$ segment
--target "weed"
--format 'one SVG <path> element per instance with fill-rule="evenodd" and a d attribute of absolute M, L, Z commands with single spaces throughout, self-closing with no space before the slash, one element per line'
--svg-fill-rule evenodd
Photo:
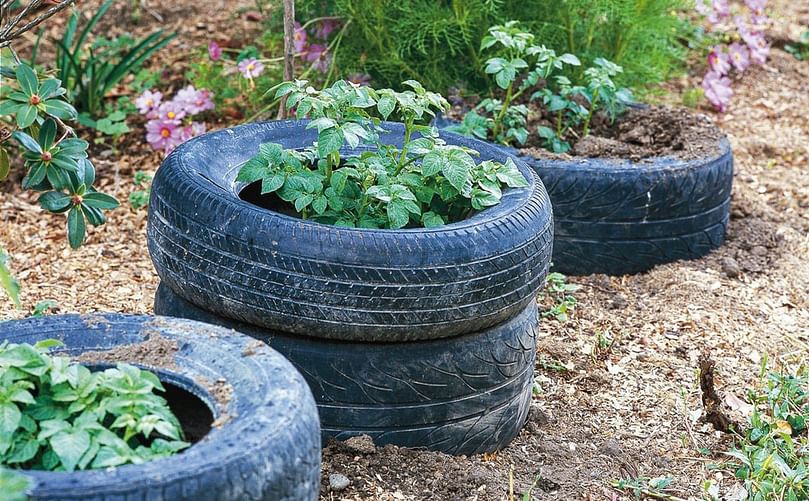
<path fill-rule="evenodd" d="M 566 322 L 575 307 L 578 301 L 572 293 L 580 289 L 579 285 L 566 283 L 566 276 L 560 273 L 554 272 L 549 274 L 546 279 L 546 287 L 538 294 L 538 301 L 541 306 L 541 316 L 544 318 L 554 318 L 561 322 Z"/>

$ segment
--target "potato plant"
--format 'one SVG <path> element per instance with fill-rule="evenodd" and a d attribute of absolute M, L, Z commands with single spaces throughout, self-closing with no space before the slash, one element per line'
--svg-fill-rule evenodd
<path fill-rule="evenodd" d="M 171 455 L 187 447 L 180 424 L 169 408 L 166 401 L 154 391 L 165 391 L 158 378 L 152 373 L 127 364 L 118 364 L 116 368 L 93 372 L 85 366 L 73 363 L 66 357 L 49 355 L 47 349 L 59 345 L 59 341 L 49 340 L 32 345 L 3 343 L 0 347 L 0 464 L 12 468 L 67 471 L 109 467 L 142 462 Z"/>
<path fill-rule="evenodd" d="M 302 218 L 345 227 L 376 228 L 433 227 L 464 219 L 471 213 L 499 203 L 503 187 L 526 187 L 528 183 L 510 158 L 503 163 L 488 160 L 480 162 L 475 161 L 476 151 L 447 143 L 439 137 L 436 128 L 420 124 L 449 106 L 443 97 L 427 90 L 417 81 L 403 82 L 410 89 L 400 92 L 389 89 L 377 90 L 341 80 L 324 90 L 315 90 L 305 80 L 281 83 L 275 90 L 275 98 L 287 96 L 287 107 L 296 109 L 297 118 L 312 117 L 307 127 L 317 129 L 318 136 L 315 144 L 302 150 L 286 149 L 278 143 L 261 144 L 259 153 L 242 166 L 236 180 L 248 183 L 261 182 L 261 194 L 275 193 L 280 199 L 293 205 Z M 404 125 L 404 139 L 401 147 L 382 143 L 379 138 L 381 119 L 400 120 Z M 373 147 L 356 155 L 343 156 L 343 147 L 357 148 L 360 144 Z"/>

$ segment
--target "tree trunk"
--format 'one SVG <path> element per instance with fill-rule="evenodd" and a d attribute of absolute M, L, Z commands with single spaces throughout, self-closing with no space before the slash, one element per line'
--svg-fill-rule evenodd
<path fill-rule="evenodd" d="M 283 0 L 284 12 L 284 81 L 291 81 L 294 77 L 294 32 L 295 4 L 294 0 Z M 285 95 L 280 102 L 277 118 L 282 119 L 287 118 L 286 99 Z"/>

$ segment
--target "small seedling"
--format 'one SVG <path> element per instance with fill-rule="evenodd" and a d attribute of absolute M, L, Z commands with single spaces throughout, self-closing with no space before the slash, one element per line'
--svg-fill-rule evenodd
<path fill-rule="evenodd" d="M 50 299 L 38 302 L 35 306 L 30 316 L 33 317 L 40 317 L 47 313 L 50 310 L 54 310 L 59 307 L 57 301 Z"/>
<path fill-rule="evenodd" d="M 561 322 L 566 322 L 570 314 L 575 308 L 577 301 L 575 297 L 572 293 L 580 289 L 579 285 L 566 283 L 566 276 L 560 273 L 554 272 L 547 275 L 545 288 L 539 293 L 538 298 L 541 308 L 541 316 L 544 318 L 554 318 Z M 551 305 L 547 305 L 548 301 Z"/>
<path fill-rule="evenodd" d="M 611 486 L 619 491 L 632 493 L 637 499 L 650 498 L 674 501 L 686 501 L 683 499 L 675 496 L 667 492 L 673 480 L 669 475 L 664 477 L 657 477 L 653 478 L 643 477 L 616 480 L 611 482 Z"/>
<path fill-rule="evenodd" d="M 149 174 L 142 171 L 137 171 L 134 176 L 133 183 L 137 189 L 131 192 L 128 199 L 131 206 L 136 210 L 137 210 L 148 205 L 151 191 L 151 182 L 152 178 Z"/>

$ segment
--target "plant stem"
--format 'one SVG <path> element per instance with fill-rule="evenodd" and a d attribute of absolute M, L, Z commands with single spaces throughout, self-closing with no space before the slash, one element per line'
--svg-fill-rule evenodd
<path fill-rule="evenodd" d="M 295 7 L 294 0 L 283 0 L 284 14 L 283 18 L 284 30 L 284 81 L 290 81 L 293 79 L 294 69 L 294 29 Z M 287 118 L 286 96 L 283 96 L 277 117 L 279 119 Z"/>
<path fill-rule="evenodd" d="M 399 174 L 405 165 L 406 157 L 407 147 L 410 141 L 414 119 L 413 117 L 405 118 L 405 135 L 400 156 L 395 174 Z"/>
<path fill-rule="evenodd" d="M 494 127 L 492 132 L 493 136 L 493 139 L 497 140 L 498 135 L 500 132 L 502 125 L 504 119 L 509 106 L 513 98 L 512 94 L 513 88 L 513 81 L 509 85 L 500 111 L 495 119 Z"/>
<path fill-rule="evenodd" d="M 590 123 L 595 110 L 597 101 L 598 101 L 599 89 L 597 88 L 593 91 L 593 95 L 587 117 L 585 120 L 583 131 L 583 137 L 589 136 L 590 127 Z"/>

